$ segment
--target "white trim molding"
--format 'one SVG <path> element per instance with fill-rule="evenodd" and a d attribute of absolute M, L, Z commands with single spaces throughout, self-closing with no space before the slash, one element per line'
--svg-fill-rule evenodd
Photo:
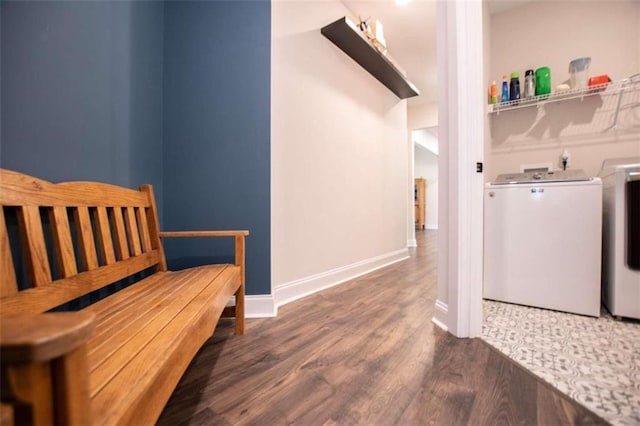
<path fill-rule="evenodd" d="M 440 82 L 439 111 L 440 129 L 446 148 L 441 150 L 439 170 L 440 189 L 439 194 L 439 275 L 438 298 L 445 297 L 448 306 L 446 324 L 450 332 L 458 337 L 476 337 L 481 334 L 482 320 L 482 302 L 483 180 L 482 174 L 476 172 L 476 162 L 483 162 L 483 144 L 478 142 L 484 139 L 484 117 L 483 48 L 483 17 L 481 0 L 437 2 L 438 20 L 438 77 Z"/>
<path fill-rule="evenodd" d="M 414 239 L 408 239 L 407 243 L 407 247 L 417 247 L 417 241 L 414 237 Z"/>
<path fill-rule="evenodd" d="M 392 264 L 409 258 L 408 249 L 404 248 L 399 250 L 348 265 L 277 286 L 273 295 L 246 295 L 245 300 L 245 318 L 263 318 L 276 317 L 279 307 L 309 295 L 334 286 Z M 234 305 L 233 296 L 227 305 Z"/>
<path fill-rule="evenodd" d="M 434 317 L 432 318 L 432 322 L 445 331 L 448 331 L 447 323 L 448 313 L 448 305 L 440 300 L 436 300 L 434 310 Z"/>
<path fill-rule="evenodd" d="M 273 295 L 245 295 L 245 318 L 262 318 L 277 317 L 277 307 L 275 303 Z"/>
<path fill-rule="evenodd" d="M 399 250 L 337 268 L 321 273 L 279 285 L 274 288 L 274 296 L 276 308 L 285 304 L 299 299 L 306 296 L 334 286 L 389 265 L 409 258 L 408 249 L 404 248 Z"/>

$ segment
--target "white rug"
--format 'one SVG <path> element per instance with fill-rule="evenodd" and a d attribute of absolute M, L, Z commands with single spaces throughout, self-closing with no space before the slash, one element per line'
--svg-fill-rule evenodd
<path fill-rule="evenodd" d="M 482 338 L 503 353 L 572 398 L 615 425 L 640 425 L 640 323 L 635 321 L 619 321 L 606 314 L 598 318 L 594 318 L 547 310 L 485 300 Z"/>

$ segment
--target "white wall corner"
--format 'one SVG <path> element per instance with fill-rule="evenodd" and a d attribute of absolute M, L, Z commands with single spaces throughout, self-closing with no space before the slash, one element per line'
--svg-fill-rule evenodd
<path fill-rule="evenodd" d="M 432 322 L 445 331 L 448 331 L 447 323 L 448 319 L 448 305 L 440 300 L 436 300 L 434 308 L 434 317 L 432 318 Z"/>
<path fill-rule="evenodd" d="M 407 247 L 417 247 L 417 241 L 414 237 L 414 239 L 409 239 L 407 242 Z"/>
<path fill-rule="evenodd" d="M 277 307 L 273 295 L 249 295 L 245 296 L 245 318 L 262 318 L 277 317 Z"/>
<path fill-rule="evenodd" d="M 274 292 L 276 306 L 279 307 L 283 305 L 320 291 L 334 286 L 368 273 L 392 264 L 409 258 L 408 249 L 404 248 L 399 250 L 368 259 L 348 265 L 276 286 Z"/>

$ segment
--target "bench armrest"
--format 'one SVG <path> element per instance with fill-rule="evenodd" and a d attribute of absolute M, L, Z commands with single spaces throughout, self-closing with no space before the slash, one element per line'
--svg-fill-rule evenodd
<path fill-rule="evenodd" d="M 226 237 L 249 236 L 249 230 L 223 230 L 221 231 L 168 231 L 160 232 L 160 237 Z"/>
<path fill-rule="evenodd" d="M 91 424 L 87 355 L 87 342 L 94 329 L 94 314 L 82 312 L 58 313 L 7 315 L 0 316 L 1 402 L 12 406 L 14 424 L 51 424 L 82 425 Z"/>
<path fill-rule="evenodd" d="M 244 331 L 245 290 L 245 237 L 249 235 L 249 230 L 225 230 L 221 231 L 179 231 L 159 232 L 160 238 L 169 237 L 234 237 L 235 241 L 235 265 L 240 267 L 240 286 L 235 294 L 235 307 L 231 307 L 225 308 L 225 312 L 223 312 L 223 316 L 235 316 L 236 320 L 236 335 L 242 335 Z"/>
<path fill-rule="evenodd" d="M 71 312 L 67 313 L 26 314 L 14 315 L 8 315 L 0 317 L 0 355 L 2 365 L 34 363 L 48 361 L 69 353 L 87 341 L 93 331 L 94 315 L 86 312 Z"/>
<path fill-rule="evenodd" d="M 161 238 L 170 237 L 235 237 L 235 264 L 242 267 L 242 283 L 244 286 L 245 242 L 245 237 L 249 235 L 249 230 L 223 230 L 221 231 L 170 231 L 160 232 L 159 235 Z"/>

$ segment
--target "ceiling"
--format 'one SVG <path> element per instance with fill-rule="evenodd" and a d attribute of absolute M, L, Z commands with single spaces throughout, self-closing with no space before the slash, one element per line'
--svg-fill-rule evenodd
<path fill-rule="evenodd" d="M 383 24 L 388 53 L 406 72 L 407 78 L 416 85 L 421 95 L 408 100 L 409 107 L 437 101 L 436 7 L 437 0 L 410 0 L 406 5 L 399 5 L 393 0 L 342 0 L 343 4 L 351 11 L 351 18 L 357 23 L 359 17 L 363 19 L 378 20 Z M 500 13 L 533 0 L 484 0 L 488 5 L 490 13 Z"/>

